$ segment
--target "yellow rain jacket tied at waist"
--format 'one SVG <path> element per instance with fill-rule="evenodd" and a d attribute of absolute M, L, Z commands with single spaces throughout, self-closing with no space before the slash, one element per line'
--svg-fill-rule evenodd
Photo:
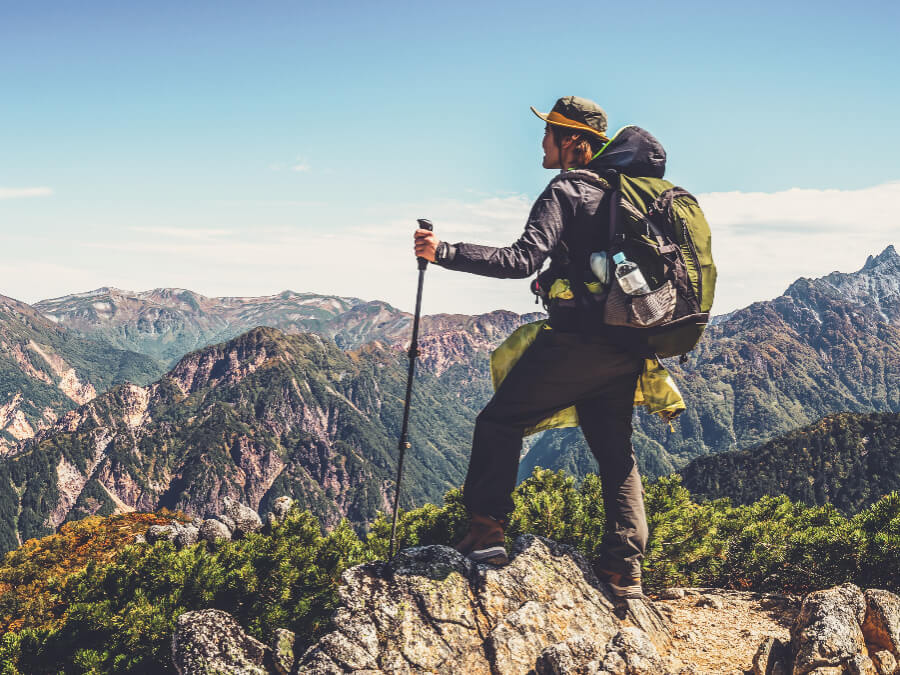
<path fill-rule="evenodd" d="M 671 426 L 671 420 L 685 410 L 686 406 L 674 381 L 668 372 L 656 358 L 645 359 L 644 368 L 638 379 L 634 397 L 634 405 L 642 405 L 647 407 L 649 412 L 657 414 Z M 495 392 L 506 376 L 521 356 L 533 342 L 541 330 L 552 330 L 547 321 L 539 321 L 521 326 L 508 337 L 491 355 L 491 373 Z M 525 435 L 556 428 L 574 427 L 579 425 L 576 408 L 572 406 L 555 413 L 533 427 L 525 430 Z M 567 295 L 571 297 L 572 293 L 566 280 L 557 280 L 551 289 L 550 296 L 565 299 Z"/>

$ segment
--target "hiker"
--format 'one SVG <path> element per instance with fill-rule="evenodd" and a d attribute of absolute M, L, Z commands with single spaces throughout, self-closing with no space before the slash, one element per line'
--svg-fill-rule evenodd
<path fill-rule="evenodd" d="M 631 443 L 633 407 L 637 382 L 652 351 L 630 328 L 605 325 L 590 318 L 571 292 L 551 294 L 547 305 L 550 319 L 516 362 L 476 420 L 470 461 L 464 487 L 464 502 L 472 519 L 467 535 L 455 548 L 474 561 L 495 564 L 508 563 L 503 532 L 513 508 L 512 500 L 524 432 L 561 409 L 574 405 L 582 431 L 599 465 L 607 526 L 595 572 L 620 597 L 641 597 L 641 564 L 648 537 L 641 480 Z M 557 280 L 566 280 L 577 267 L 591 275 L 590 254 L 607 250 L 611 191 L 603 179 L 620 174 L 661 178 L 665 168 L 665 151 L 649 133 L 635 126 L 626 127 L 611 140 L 607 136 L 607 114 L 594 102 L 576 97 L 559 98 L 548 115 L 531 110 L 546 123 L 543 141 L 543 167 L 560 171 L 533 205 L 522 235 L 513 245 L 500 248 L 467 243 L 450 244 L 438 240 L 434 233 L 421 229 L 415 231 L 415 254 L 444 268 L 500 278 L 525 278 L 539 271 L 548 256 L 551 264 L 538 278 L 536 286 L 547 300 L 547 288 Z"/>

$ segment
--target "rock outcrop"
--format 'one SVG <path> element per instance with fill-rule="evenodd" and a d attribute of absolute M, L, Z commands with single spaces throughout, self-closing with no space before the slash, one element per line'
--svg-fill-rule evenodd
<path fill-rule="evenodd" d="M 178 617 L 172 645 L 173 662 L 180 675 L 195 675 L 211 673 L 229 673 L 245 675 L 265 675 L 272 671 L 273 663 L 271 649 L 257 640 L 246 635 L 234 619 L 227 613 L 219 610 L 211 609 L 184 613 Z"/>
<path fill-rule="evenodd" d="M 755 675 L 771 675 L 778 673 L 797 675 L 893 675 L 898 672 L 897 656 L 900 651 L 900 598 L 888 591 L 874 589 L 863 592 L 852 583 L 814 592 L 805 597 L 791 632 L 791 642 L 789 648 L 776 639 L 768 639 L 761 644 L 753 663 Z"/>
<path fill-rule="evenodd" d="M 246 635 L 228 614 L 212 609 L 179 616 L 173 642 L 173 657 L 180 675 L 214 672 L 291 675 L 382 675 L 398 673 L 464 673 L 468 675 L 688 675 L 741 672 L 762 675 L 900 675 L 900 597 L 885 590 L 862 591 L 852 583 L 811 593 L 800 602 L 799 597 L 712 589 L 670 589 L 657 599 L 616 600 L 595 576 L 584 558 L 570 547 L 527 534 L 516 540 L 507 566 L 476 565 L 446 546 L 427 546 L 405 549 L 389 561 L 365 564 L 347 570 L 342 576 L 338 606 L 329 631 L 301 654 L 295 634 L 275 627 L 267 645 Z M 759 646 L 754 654 L 752 635 Z"/>
<path fill-rule="evenodd" d="M 500 568 L 472 563 L 451 548 L 436 545 L 406 549 L 388 562 L 369 563 L 345 571 L 339 593 L 341 603 L 333 620 L 333 629 L 307 650 L 292 667 L 292 673 L 321 674 L 363 672 L 373 675 L 392 673 L 465 673 L 469 675 L 503 673 L 573 674 L 578 673 L 626 673 L 637 675 L 679 671 L 666 656 L 672 641 L 664 621 L 649 600 L 615 601 L 603 584 L 599 583 L 584 558 L 572 549 L 528 534 L 515 541 L 510 564 Z M 209 640 L 209 628 L 193 642 L 187 629 L 193 619 L 179 622 L 173 653 L 192 654 L 192 663 L 212 664 L 224 649 L 220 646 L 203 647 Z M 270 672 L 288 672 L 290 634 L 278 633 L 275 642 L 281 647 L 276 668 L 273 649 L 252 644 L 248 662 L 255 664 L 271 659 Z M 241 644 L 230 623 L 222 623 L 229 644 Z M 183 675 L 205 672 L 183 660 L 177 666 Z"/>

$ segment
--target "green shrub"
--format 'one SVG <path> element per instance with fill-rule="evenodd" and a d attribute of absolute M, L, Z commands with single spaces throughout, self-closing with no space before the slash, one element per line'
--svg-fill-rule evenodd
<path fill-rule="evenodd" d="M 327 533 L 310 513 L 295 508 L 274 531 L 211 547 L 203 543 L 177 552 L 169 542 L 124 548 L 111 562 L 95 563 L 61 581 L 54 597 L 62 616 L 51 626 L 8 632 L 0 638 L 0 675 L 39 675 L 43 673 L 172 673 L 169 650 L 176 617 L 184 611 L 206 608 L 227 610 L 254 637 L 269 642 L 274 628 L 285 627 L 298 634 L 298 652 L 325 633 L 336 604 L 340 575 L 347 567 L 388 556 L 391 523 L 388 515 L 378 515 L 363 542 L 346 521 Z M 726 499 L 697 504 L 675 476 L 645 486 L 650 538 L 644 565 L 645 585 L 651 590 L 671 585 L 719 586 L 728 588 L 803 592 L 845 582 L 898 590 L 900 580 L 900 495 L 890 494 L 851 519 L 831 507 L 809 507 L 781 497 L 767 497 L 747 506 L 732 506 Z M 515 490 L 509 537 L 530 532 L 578 547 L 590 559 L 598 555 L 605 522 L 600 479 L 591 475 L 579 484 L 563 473 L 538 469 Z M 450 544 L 462 536 L 468 523 L 459 489 L 448 491 L 443 506 L 429 505 L 400 514 L 397 538 L 401 546 Z"/>

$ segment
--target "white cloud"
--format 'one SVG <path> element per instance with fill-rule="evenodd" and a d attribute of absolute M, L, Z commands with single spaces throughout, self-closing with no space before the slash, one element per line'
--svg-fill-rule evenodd
<path fill-rule="evenodd" d="M 52 188 L 46 187 L 14 188 L 4 188 L 0 187 L 0 200 L 7 199 L 27 198 L 36 197 L 51 196 L 53 192 Z"/>
<path fill-rule="evenodd" d="M 722 192 L 697 195 L 710 223 L 713 235 L 713 252 L 719 272 L 714 312 L 723 313 L 745 306 L 754 301 L 777 297 L 799 276 L 816 277 L 835 271 L 851 272 L 860 268 L 868 255 L 880 253 L 888 244 L 900 242 L 900 181 L 857 190 L 837 190 L 793 189 L 771 193 Z"/>
<path fill-rule="evenodd" d="M 311 170 L 311 166 L 307 163 L 302 161 L 296 164 L 295 164 L 290 167 L 292 171 L 297 172 L 307 172 Z"/>
<path fill-rule="evenodd" d="M 23 244 L 20 252 L 8 252 L 20 265 L 16 279 L 22 296 L 38 299 L 34 292 L 23 292 L 35 284 L 57 295 L 103 285 L 140 289 L 167 286 L 188 288 L 209 295 L 266 295 L 289 289 L 384 300 L 408 311 L 413 307 L 417 273 L 411 245 L 416 218 L 430 218 L 440 239 L 506 246 L 519 238 L 533 200 L 523 194 L 399 204 L 369 209 L 352 226 L 262 224 L 254 227 L 124 227 L 102 240 L 76 245 L 64 252 L 67 269 L 33 268 L 28 261 L 35 250 L 46 260 L 45 248 Z M 720 272 L 714 313 L 723 313 L 779 295 L 799 276 L 816 277 L 836 270 L 852 272 L 890 243 L 900 244 L 900 182 L 858 190 L 788 190 L 772 193 L 714 193 L 698 195 L 713 230 L 713 251 Z M 500 280 L 430 268 L 426 278 L 423 312 L 477 313 L 502 308 L 523 312 L 538 310 L 528 290 L 529 280 Z"/>

